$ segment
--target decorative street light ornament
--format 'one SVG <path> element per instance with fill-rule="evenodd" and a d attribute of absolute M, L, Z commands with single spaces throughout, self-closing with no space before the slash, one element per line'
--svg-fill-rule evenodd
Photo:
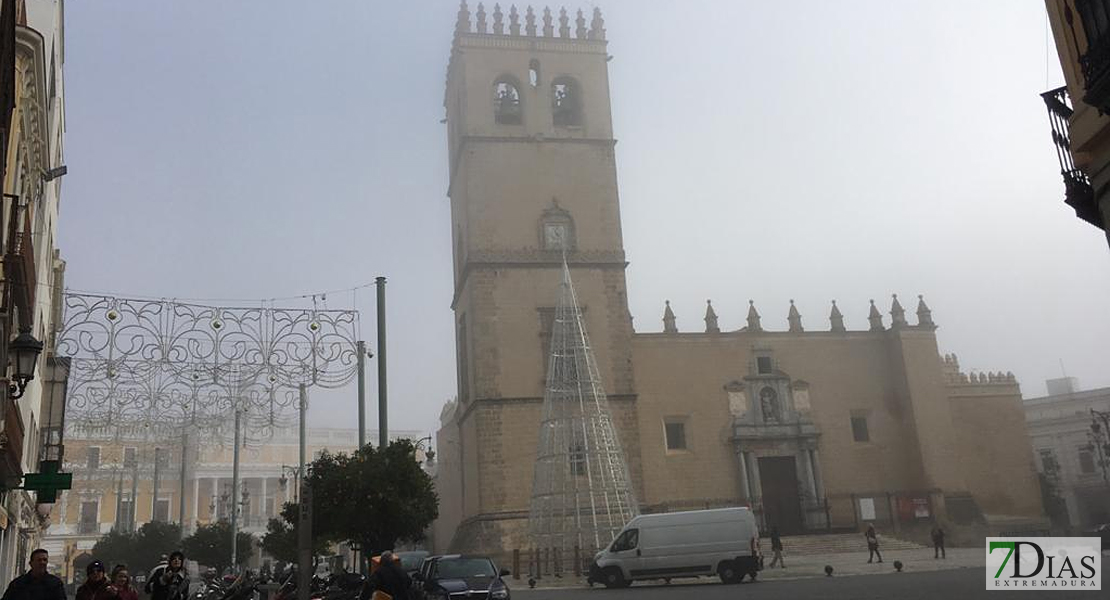
<path fill-rule="evenodd" d="M 638 511 L 627 464 L 609 406 L 567 265 L 564 259 L 560 295 L 553 321 L 546 389 L 542 406 L 529 519 L 531 541 L 536 548 L 557 548 L 567 556 L 577 550 L 604 548 Z"/>
<path fill-rule="evenodd" d="M 230 430 L 225 424 L 234 409 L 244 414 L 245 444 L 257 443 L 296 421 L 299 384 L 336 389 L 353 380 L 357 372 L 357 311 L 307 308 L 231 307 L 89 294 L 65 293 L 62 322 L 56 337 L 57 354 L 71 359 L 65 424 L 95 437 L 139 435 L 144 423 L 152 424 L 150 435 L 169 435 L 185 426 L 199 429 L 197 435 L 221 441 Z"/>
<path fill-rule="evenodd" d="M 9 396 L 13 401 L 22 397 L 28 382 L 34 379 L 36 363 L 44 347 L 43 343 L 33 337 L 29 330 L 24 330 L 9 344 L 9 351 L 16 370 L 12 378 L 12 382 L 9 387 Z"/>

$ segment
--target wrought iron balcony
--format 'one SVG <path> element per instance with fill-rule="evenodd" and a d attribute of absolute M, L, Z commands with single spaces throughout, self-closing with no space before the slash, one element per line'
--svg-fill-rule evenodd
<path fill-rule="evenodd" d="M 1090 180 L 1084 172 L 1076 167 L 1071 150 L 1071 144 L 1069 132 L 1069 120 L 1073 113 L 1066 87 L 1060 87 L 1041 94 L 1046 104 L 1052 129 L 1052 136 L 1065 185 L 1065 202 L 1075 210 L 1078 217 L 1102 229 L 1103 225 Z"/>
<path fill-rule="evenodd" d="M 1085 82 L 1086 93 L 1083 98 L 1084 102 L 1095 107 L 1102 113 L 1110 113 L 1110 0 L 1076 0 L 1075 5 L 1081 24 L 1087 47 L 1086 51 L 1079 59 Z M 1065 21 L 1072 29 L 1072 36 L 1076 37 L 1074 18 L 1069 7 L 1065 4 Z"/>
<path fill-rule="evenodd" d="M 12 300 L 19 313 L 21 323 L 32 323 L 37 283 L 37 272 L 29 211 L 17 201 L 13 201 L 9 224 L 9 236 L 3 259 L 5 276 L 7 278 Z M 22 227 L 18 226 L 22 221 Z"/>

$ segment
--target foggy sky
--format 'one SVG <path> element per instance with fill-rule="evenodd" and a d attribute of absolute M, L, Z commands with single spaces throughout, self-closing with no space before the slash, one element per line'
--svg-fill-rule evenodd
<path fill-rule="evenodd" d="M 681 331 L 702 331 L 705 299 L 712 299 L 723 330 L 741 328 L 751 298 L 769 330 L 785 330 L 789 298 L 795 300 L 808 330 L 828 329 L 829 300 L 837 299 L 849 329 L 866 329 L 868 300 L 873 297 L 889 322 L 890 294 L 897 293 L 910 314 L 923 293 L 937 323 L 941 352 L 956 352 L 964 369 L 1014 371 L 1026 397 L 1043 395 L 1045 378 L 1072 375 L 1086 388 L 1110 385 L 1105 343 L 1110 339 L 1110 255 L 1100 231 L 1079 220 L 1062 201 L 1064 192 L 1040 92 L 1063 84 L 1041 2 L 716 2 L 652 3 L 612 0 L 600 3 L 608 29 L 611 88 L 630 305 L 637 331 L 660 331 L 664 299 L 671 301 Z M 104 1 L 66 3 L 67 138 L 60 241 L 70 289 L 188 299 L 262 299 L 349 288 L 388 276 L 391 426 L 434 431 L 441 405 L 455 394 L 450 225 L 443 91 L 457 1 L 196 2 Z M 354 426 L 353 391 L 316 395 L 310 418 L 318 425 Z M 373 289 L 327 295 L 327 306 L 361 309 L 363 337 L 375 346 Z"/>

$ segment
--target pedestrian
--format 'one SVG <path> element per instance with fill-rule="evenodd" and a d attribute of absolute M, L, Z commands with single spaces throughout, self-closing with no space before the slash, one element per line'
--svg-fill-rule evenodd
<path fill-rule="evenodd" d="M 127 566 L 122 564 L 114 566 L 110 579 L 110 583 L 107 589 L 108 596 L 113 600 L 138 600 L 138 594 L 131 584 L 131 578 Z"/>
<path fill-rule="evenodd" d="M 946 558 L 946 555 L 944 543 L 945 533 L 938 523 L 933 529 L 931 535 L 934 547 L 934 558 Z"/>
<path fill-rule="evenodd" d="M 162 554 L 160 557 L 159 561 L 146 576 L 146 581 L 144 586 L 144 590 L 148 597 L 153 593 L 153 587 L 156 573 L 160 573 L 168 564 L 168 555 Z"/>
<path fill-rule="evenodd" d="M 372 600 L 375 593 L 380 592 L 387 594 L 394 600 L 409 600 L 409 590 L 411 586 L 411 580 L 407 573 L 400 567 L 392 552 L 386 551 L 380 555 L 380 565 L 371 576 L 359 600 Z"/>
<path fill-rule="evenodd" d="M 76 600 L 104 600 L 107 596 L 107 590 L 109 583 L 105 573 L 105 566 L 100 560 L 95 560 L 86 567 L 87 576 L 86 580 L 76 591 Z"/>
<path fill-rule="evenodd" d="M 783 570 L 785 566 L 783 556 L 783 548 L 780 535 L 777 527 L 772 527 L 771 534 L 771 548 L 773 552 L 773 559 L 770 568 L 772 568 L 778 563 Z"/>
<path fill-rule="evenodd" d="M 157 567 L 151 574 L 147 587 L 151 589 L 150 596 L 151 600 L 184 600 L 188 598 L 189 578 L 184 566 L 185 555 L 179 551 L 175 551 L 169 555 L 168 564 L 163 567 Z"/>
<path fill-rule="evenodd" d="M 16 578 L 9 584 L 1 600 L 66 600 L 65 586 L 61 579 L 47 572 L 47 567 L 49 560 L 48 552 L 42 548 L 32 551 L 29 562 L 30 570 Z"/>
<path fill-rule="evenodd" d="M 872 563 L 877 556 L 879 564 L 883 562 L 881 554 L 879 551 L 879 544 L 876 531 L 873 524 L 869 524 L 868 528 L 865 533 L 865 537 L 867 541 L 869 552 L 869 558 L 868 563 Z"/>

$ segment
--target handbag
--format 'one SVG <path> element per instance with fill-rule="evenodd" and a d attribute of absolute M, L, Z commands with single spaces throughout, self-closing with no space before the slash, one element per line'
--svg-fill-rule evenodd
<path fill-rule="evenodd" d="M 371 600 L 393 600 L 393 596 L 381 590 L 375 590 L 372 596 L 371 595 Z"/>

